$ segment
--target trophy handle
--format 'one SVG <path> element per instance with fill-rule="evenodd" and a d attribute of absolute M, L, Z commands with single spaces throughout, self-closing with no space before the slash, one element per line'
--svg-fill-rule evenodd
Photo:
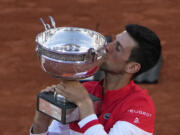
<path fill-rule="evenodd" d="M 49 16 L 49 18 L 51 22 L 51 27 L 48 23 L 47 25 L 41 17 L 40 20 L 43 25 L 46 31 L 47 30 L 52 28 L 56 28 L 56 26 L 54 25 L 56 25 L 53 17 L 51 16 Z"/>
<path fill-rule="evenodd" d="M 51 16 L 49 16 L 49 18 L 51 22 L 52 28 L 56 28 L 56 24 L 53 17 Z"/>

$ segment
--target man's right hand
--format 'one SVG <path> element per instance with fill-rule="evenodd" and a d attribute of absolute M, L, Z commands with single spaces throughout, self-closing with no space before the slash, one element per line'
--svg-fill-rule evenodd
<path fill-rule="evenodd" d="M 48 129 L 48 127 L 52 119 L 48 116 L 38 111 L 36 111 L 35 114 L 33 123 L 32 128 L 32 133 L 34 134 L 38 134 L 46 132 Z M 51 86 L 46 88 L 41 91 L 42 92 L 46 91 L 47 92 L 51 91 L 54 92 L 54 90 L 56 86 L 57 85 L 53 85 Z"/>

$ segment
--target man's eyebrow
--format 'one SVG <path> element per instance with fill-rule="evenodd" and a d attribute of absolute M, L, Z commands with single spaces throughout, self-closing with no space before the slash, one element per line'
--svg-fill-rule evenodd
<path fill-rule="evenodd" d="M 118 45 L 122 48 L 124 49 L 124 48 L 120 42 L 118 41 L 116 41 L 117 45 Z"/>

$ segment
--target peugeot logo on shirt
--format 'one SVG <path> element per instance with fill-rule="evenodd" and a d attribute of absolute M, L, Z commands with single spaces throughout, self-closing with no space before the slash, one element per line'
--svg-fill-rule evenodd
<path fill-rule="evenodd" d="M 111 114 L 110 113 L 106 113 L 106 115 L 105 113 L 103 118 L 105 119 L 109 119 Z"/>

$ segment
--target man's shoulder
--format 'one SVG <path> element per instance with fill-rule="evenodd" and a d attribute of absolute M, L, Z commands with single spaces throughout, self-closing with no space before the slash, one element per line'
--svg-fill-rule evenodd
<path fill-rule="evenodd" d="M 126 112 L 131 113 L 133 109 L 134 112 L 146 112 L 150 113 L 154 115 L 155 113 L 155 108 L 154 103 L 152 99 L 148 93 L 148 90 L 144 89 L 143 89 L 138 85 L 134 84 L 132 88 L 131 92 L 129 92 L 129 94 L 124 97 L 124 98 L 119 104 L 116 108 L 117 110 L 121 110 L 121 112 L 125 112 L 126 114 Z"/>
<path fill-rule="evenodd" d="M 98 96 L 100 92 L 102 89 L 102 88 L 101 84 L 97 81 L 87 81 L 89 82 L 84 82 L 83 85 L 87 90 L 89 93 L 95 95 L 93 96 Z"/>
<path fill-rule="evenodd" d="M 126 102 L 123 104 L 126 106 L 139 106 L 139 107 L 152 109 L 153 112 L 154 110 L 154 103 L 150 95 L 149 94 L 147 89 L 144 89 L 139 86 L 140 85 L 134 84 L 134 86 L 132 92 L 125 98 Z"/>
<path fill-rule="evenodd" d="M 135 89 L 128 95 L 124 98 L 123 103 L 116 108 L 114 113 L 116 114 L 115 117 L 116 121 L 126 121 L 148 132 L 151 132 L 151 134 L 154 130 L 155 113 L 155 109 L 153 101 L 149 95 L 148 96 L 148 91 L 144 89 L 141 89 L 138 85 L 137 89 Z"/>
<path fill-rule="evenodd" d="M 94 87 L 100 84 L 99 83 L 98 81 L 86 81 L 88 82 L 84 82 L 82 83 L 84 87 L 88 88 L 89 87 Z"/>
<path fill-rule="evenodd" d="M 142 103 L 146 104 L 144 105 L 149 105 L 153 107 L 154 107 L 154 103 L 150 95 L 149 94 L 147 89 L 140 88 L 142 87 L 140 86 L 136 84 L 135 83 L 134 93 L 133 91 L 132 95 L 129 96 L 131 97 L 129 101 L 129 102 Z"/>

